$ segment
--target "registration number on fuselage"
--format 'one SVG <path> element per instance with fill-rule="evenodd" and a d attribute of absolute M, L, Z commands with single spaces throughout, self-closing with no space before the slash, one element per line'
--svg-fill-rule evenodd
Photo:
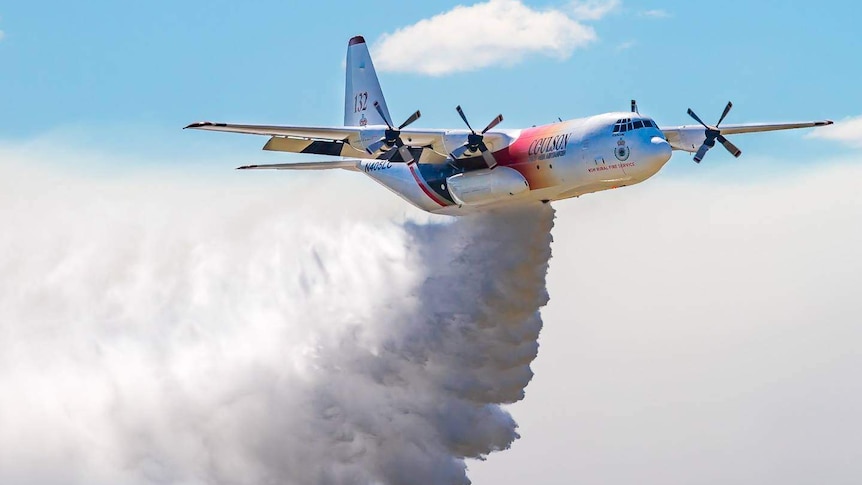
<path fill-rule="evenodd" d="M 375 161 L 363 163 L 363 169 L 365 173 L 389 169 L 392 168 L 392 162 L 387 160 L 379 160 Z"/>

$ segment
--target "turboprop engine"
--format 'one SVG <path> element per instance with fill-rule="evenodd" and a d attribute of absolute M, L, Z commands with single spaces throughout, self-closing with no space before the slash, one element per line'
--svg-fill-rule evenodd
<path fill-rule="evenodd" d="M 494 169 L 484 169 L 461 173 L 448 177 L 447 181 L 450 193 L 460 205 L 470 205 L 475 206 L 517 197 L 529 190 L 528 182 L 519 172 L 509 167 L 498 166 Z"/>

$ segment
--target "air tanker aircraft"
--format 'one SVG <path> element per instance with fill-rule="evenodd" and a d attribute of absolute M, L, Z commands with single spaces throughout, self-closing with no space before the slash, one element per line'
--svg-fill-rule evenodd
<path fill-rule="evenodd" d="M 350 39 L 347 52 L 344 127 L 246 125 L 208 122 L 192 123 L 185 128 L 263 135 L 271 137 L 262 149 L 342 157 L 333 161 L 243 166 L 238 169 L 318 170 L 342 169 L 364 173 L 417 207 L 429 212 L 456 215 L 506 204 L 547 202 L 640 183 L 656 174 L 671 157 L 672 150 L 692 151 L 696 163 L 718 142 L 737 158 L 742 152 L 725 135 L 831 125 L 830 120 L 789 123 L 721 125 L 733 105 L 729 102 L 715 125 L 708 125 L 689 108 L 688 113 L 698 124 L 671 127 L 659 126 L 651 119 L 638 113 L 636 102 L 631 102 L 631 112 L 608 113 L 522 129 L 495 129 L 504 118 L 500 114 L 477 133 L 460 106 L 456 108 L 467 129 L 406 129 L 421 116 L 418 110 L 396 126 L 388 109 L 364 37 L 357 36 Z"/>

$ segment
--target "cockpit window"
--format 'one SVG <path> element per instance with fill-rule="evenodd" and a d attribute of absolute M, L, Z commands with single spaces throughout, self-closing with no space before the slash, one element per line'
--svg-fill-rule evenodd
<path fill-rule="evenodd" d="M 636 129 L 647 128 L 658 128 L 656 124 L 652 120 L 646 119 L 632 120 L 630 117 L 625 119 L 618 119 L 614 125 L 613 129 L 613 133 L 622 133 Z"/>

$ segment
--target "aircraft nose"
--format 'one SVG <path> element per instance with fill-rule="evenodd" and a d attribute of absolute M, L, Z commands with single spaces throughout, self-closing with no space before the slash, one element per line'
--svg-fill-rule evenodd
<path fill-rule="evenodd" d="M 639 151 L 640 155 L 637 164 L 633 167 L 625 168 L 626 174 L 632 176 L 640 181 L 645 180 L 658 172 L 671 157 L 672 153 L 672 149 L 668 142 L 663 138 L 659 136 L 653 136 L 649 140 L 645 140 L 641 146 Z"/>
<path fill-rule="evenodd" d="M 657 169 L 663 166 L 671 157 L 672 153 L 672 149 L 668 142 L 664 138 L 657 136 L 650 138 L 649 148 L 647 149 L 648 153 L 648 164 L 655 167 Z"/>

